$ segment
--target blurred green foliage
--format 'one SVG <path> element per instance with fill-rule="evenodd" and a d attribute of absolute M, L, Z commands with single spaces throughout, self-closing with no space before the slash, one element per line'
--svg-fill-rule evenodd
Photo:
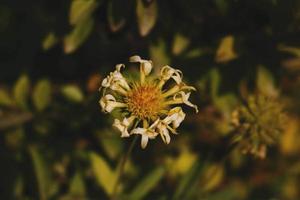
<path fill-rule="evenodd" d="M 0 199 L 59 199 L 63 200 L 110 199 L 113 195 L 120 159 L 129 147 L 130 139 L 121 139 L 116 131 L 111 128 L 112 117 L 102 114 L 98 104 L 99 96 L 98 90 L 102 78 L 118 64 L 126 62 L 129 57 L 136 54 L 153 61 L 157 70 L 163 65 L 169 64 L 183 71 L 186 79 L 199 90 L 193 100 L 201 108 L 198 114 L 187 113 L 187 120 L 169 146 L 156 139 L 143 151 L 138 145 L 134 147 L 132 155 L 126 164 L 125 171 L 118 188 L 117 199 L 179 199 L 224 200 L 247 199 L 251 200 L 272 199 L 296 200 L 300 198 L 299 188 L 300 180 L 300 129 L 299 125 L 300 103 L 300 36 L 300 2 L 296 0 L 173 0 L 166 1 L 150 0 L 31 0 L 27 1 L 1 0 L 0 5 L 0 158 Z M 232 114 L 234 110 L 247 106 L 247 99 L 253 95 L 266 95 L 278 99 L 287 116 L 281 132 L 263 161 L 244 154 L 232 144 L 232 137 L 241 134 L 232 124 Z M 259 110 L 268 117 L 268 122 L 251 120 L 254 125 L 265 128 L 269 123 L 273 124 L 272 115 L 282 114 L 276 109 L 265 109 L 263 105 Z"/>

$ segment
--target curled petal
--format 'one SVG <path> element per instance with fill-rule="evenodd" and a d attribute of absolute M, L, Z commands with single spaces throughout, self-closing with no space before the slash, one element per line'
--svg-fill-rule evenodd
<path fill-rule="evenodd" d="M 117 128 L 121 133 L 121 137 L 128 137 L 130 136 L 128 130 L 129 126 L 131 125 L 135 118 L 136 117 L 130 117 L 128 118 L 124 118 L 123 121 L 118 120 L 120 119 L 115 119 L 113 126 Z"/>
<path fill-rule="evenodd" d="M 161 79 L 164 81 L 166 81 L 170 79 L 170 78 L 174 79 L 174 81 L 178 84 L 180 84 L 182 81 L 182 72 L 179 70 L 173 68 L 169 66 L 164 66 L 161 70 Z"/>
<path fill-rule="evenodd" d="M 141 59 L 141 57 L 136 55 L 131 57 L 130 57 L 129 61 L 132 62 L 136 62 L 140 63 L 140 67 L 141 73 L 145 76 L 149 75 L 151 73 L 152 69 L 152 61 L 148 60 Z"/>
<path fill-rule="evenodd" d="M 171 139 L 169 133 L 168 129 L 167 128 L 168 125 L 164 124 L 165 123 L 160 123 L 157 127 L 157 128 L 159 131 L 161 137 L 164 143 L 169 144 Z"/>
<path fill-rule="evenodd" d="M 114 109 L 118 107 L 126 107 L 126 104 L 122 103 L 116 101 L 115 97 L 110 94 L 106 94 L 108 95 L 103 96 L 100 100 L 99 102 L 104 112 L 110 112 Z"/>
<path fill-rule="evenodd" d="M 183 111 L 181 107 L 176 107 L 174 108 L 169 111 L 169 115 L 173 116 L 171 115 L 175 116 L 174 119 L 173 121 L 172 119 L 172 124 L 174 129 L 178 128 L 181 123 L 185 118 L 186 114 Z"/>
<path fill-rule="evenodd" d="M 156 126 L 156 124 L 155 124 L 153 125 L 152 125 L 148 128 L 136 128 L 131 131 L 131 134 L 140 134 L 142 136 L 141 143 L 141 147 L 144 148 L 146 147 L 149 139 L 153 139 L 159 134 L 154 130 Z"/>
<path fill-rule="evenodd" d="M 183 101 L 181 102 L 189 106 L 194 108 L 196 111 L 197 113 L 198 111 L 198 107 L 190 102 L 189 99 L 189 98 L 191 94 L 191 92 L 185 93 L 182 91 L 178 92 L 180 93 L 175 94 L 173 98 L 175 99 L 173 100 L 178 100 Z"/>
<path fill-rule="evenodd" d="M 117 66 L 116 64 L 116 69 L 115 71 L 110 73 L 111 74 L 104 78 L 101 85 L 105 88 L 109 88 L 116 91 L 121 91 L 121 93 L 124 93 L 124 89 L 129 90 L 130 88 L 126 80 L 121 73 L 120 70 L 126 66 L 122 64 L 118 64 Z"/>

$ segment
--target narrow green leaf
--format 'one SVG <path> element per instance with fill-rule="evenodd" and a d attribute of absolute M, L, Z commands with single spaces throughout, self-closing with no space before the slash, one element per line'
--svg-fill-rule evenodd
<path fill-rule="evenodd" d="M 86 192 L 86 190 L 84 182 L 80 173 L 78 172 L 77 172 L 72 179 L 71 182 L 69 190 L 69 193 L 76 196 L 85 196 Z"/>
<path fill-rule="evenodd" d="M 58 43 L 58 39 L 56 35 L 52 32 L 50 32 L 45 38 L 42 43 L 42 46 L 43 50 L 47 50 L 51 48 L 57 44 Z"/>
<path fill-rule="evenodd" d="M 40 80 L 36 85 L 34 88 L 33 93 L 33 97 L 32 95 L 34 105 L 35 107 L 38 111 L 42 111 L 50 104 L 51 100 L 51 83 L 47 80 Z"/>
<path fill-rule="evenodd" d="M 149 34 L 150 30 L 151 31 L 155 24 L 157 19 L 157 4 L 156 0 L 152 1 L 149 6 L 148 4 L 147 7 L 143 2 L 142 0 L 137 0 L 137 6 L 136 10 L 139 32 L 141 36 L 145 36 Z"/>
<path fill-rule="evenodd" d="M 210 75 L 210 82 L 211 86 L 210 90 L 211 96 L 213 99 L 216 99 L 218 95 L 220 85 L 221 81 L 221 79 L 220 72 L 215 68 L 211 70 Z"/>
<path fill-rule="evenodd" d="M 17 105 L 18 106 L 23 109 L 28 109 L 28 101 L 30 86 L 30 81 L 27 75 L 22 75 L 18 80 L 15 85 L 13 91 L 15 101 Z"/>
<path fill-rule="evenodd" d="M 39 194 L 39 199 L 42 200 L 47 200 L 53 192 L 55 190 L 56 186 L 55 186 L 53 181 L 51 181 L 50 177 L 50 173 L 47 165 L 42 155 L 35 146 L 30 146 L 29 149 L 29 153 L 31 157 L 37 181 Z"/>
<path fill-rule="evenodd" d="M 108 195 L 111 195 L 116 182 L 117 177 L 115 172 L 112 170 L 108 164 L 102 157 L 95 153 L 91 153 L 90 156 L 91 163 L 92 165 L 92 169 L 95 175 L 95 177 L 99 186 L 103 188 Z"/>
<path fill-rule="evenodd" d="M 78 103 L 82 102 L 84 98 L 84 96 L 81 90 L 78 86 L 72 85 L 66 85 L 61 88 L 61 91 L 64 96 L 64 97 L 73 102 Z"/>
<path fill-rule="evenodd" d="M 72 31 L 64 38 L 64 52 L 67 54 L 73 53 L 81 44 L 83 44 L 90 34 L 92 30 L 94 24 L 94 20 L 91 18 L 89 18 L 77 24 L 76 25 Z"/>
<path fill-rule="evenodd" d="M 98 1 L 94 0 L 73 0 L 71 4 L 69 16 L 69 22 L 71 25 L 75 25 L 88 18 L 89 18 L 99 5 Z"/>
<path fill-rule="evenodd" d="M 135 200 L 143 199 L 151 190 L 155 188 L 158 183 L 162 178 L 164 176 L 165 170 L 164 168 L 160 167 L 158 167 L 149 173 L 134 189 L 130 195 L 130 199 Z"/>
<path fill-rule="evenodd" d="M 3 89 L 0 89 L 0 105 L 3 106 L 11 106 L 13 103 L 13 101 L 7 91 Z"/>
<path fill-rule="evenodd" d="M 189 190 L 189 186 L 194 185 L 195 183 L 198 179 L 200 172 L 203 166 L 196 161 L 189 171 L 188 171 L 180 181 L 175 191 L 175 193 L 173 197 L 174 200 L 184 199 L 184 196 L 187 190 Z"/>

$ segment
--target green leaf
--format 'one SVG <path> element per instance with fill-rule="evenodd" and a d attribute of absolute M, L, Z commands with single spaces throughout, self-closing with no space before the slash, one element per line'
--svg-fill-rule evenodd
<path fill-rule="evenodd" d="M 180 181 L 175 191 L 175 193 L 173 197 L 174 200 L 183 199 L 185 199 L 184 196 L 186 193 L 190 188 L 190 186 L 195 184 L 198 180 L 200 172 L 202 168 L 202 165 L 197 161 L 196 161 L 189 171 L 188 171 Z"/>
<path fill-rule="evenodd" d="M 57 189 L 57 185 L 55 185 L 53 181 L 50 178 L 50 172 L 48 167 L 44 159 L 44 157 L 38 150 L 35 146 L 30 146 L 29 149 L 29 153 L 32 160 L 33 166 L 37 181 L 39 194 L 39 199 L 42 200 L 46 200 L 53 194 L 54 194 Z"/>
<path fill-rule="evenodd" d="M 3 106 L 11 106 L 13 103 L 13 101 L 7 91 L 3 89 L 0 89 L 0 105 Z"/>
<path fill-rule="evenodd" d="M 278 94 L 278 92 L 275 86 L 275 82 L 273 77 L 271 73 L 265 68 L 263 66 L 259 66 L 258 68 L 256 84 L 258 90 L 264 94 L 270 96 L 277 96 Z"/>
<path fill-rule="evenodd" d="M 210 90 L 211 96 L 214 100 L 215 99 L 217 98 L 218 94 L 221 81 L 220 71 L 219 73 L 218 69 L 215 68 L 210 71 L 210 80 L 211 92 Z"/>
<path fill-rule="evenodd" d="M 141 36 L 145 36 L 149 34 L 150 30 L 151 31 L 155 24 L 157 19 L 157 4 L 156 0 L 152 1 L 148 6 L 145 5 L 142 0 L 137 0 L 137 5 L 136 10 L 139 32 Z"/>
<path fill-rule="evenodd" d="M 163 167 L 158 167 L 148 174 L 134 189 L 131 193 L 129 199 L 133 200 L 137 200 L 142 199 L 153 189 L 157 186 L 158 183 L 162 178 L 164 176 L 165 170 Z"/>
<path fill-rule="evenodd" d="M 80 196 L 84 196 L 86 194 L 86 190 L 84 182 L 80 173 L 78 172 L 77 172 L 72 179 L 71 182 L 69 190 L 69 194 L 70 193 L 73 195 Z"/>
<path fill-rule="evenodd" d="M 47 80 L 40 80 L 36 85 L 34 88 L 33 93 L 33 102 L 35 107 L 38 111 L 42 111 L 50 104 L 51 100 L 51 83 Z"/>
<path fill-rule="evenodd" d="M 72 85 L 66 85 L 61 88 L 61 91 L 64 96 L 64 97 L 73 102 L 78 103 L 82 102 L 84 98 L 84 96 L 81 90 L 78 86 Z"/>
<path fill-rule="evenodd" d="M 188 46 L 190 42 L 189 38 L 185 37 L 185 36 L 180 34 L 176 34 L 174 40 L 172 49 L 172 53 L 175 55 L 178 55 L 182 53 Z"/>
<path fill-rule="evenodd" d="M 170 64 L 170 59 L 168 55 L 167 56 L 166 42 L 165 44 L 164 40 L 161 39 L 156 42 L 157 43 L 152 43 L 149 48 L 150 55 L 152 62 L 153 60 L 154 66 L 160 66 L 160 67 L 165 65 Z"/>
<path fill-rule="evenodd" d="M 96 0 L 73 0 L 71 6 L 69 16 L 69 21 L 71 25 L 75 25 L 83 21 L 91 16 L 94 11 L 95 11 L 99 4 Z"/>
<path fill-rule="evenodd" d="M 91 153 L 90 156 L 91 163 L 92 165 L 92 169 L 95 175 L 95 177 L 99 186 L 103 188 L 108 195 L 111 195 L 116 182 L 117 176 L 117 175 L 114 170 L 112 170 L 108 164 L 102 157 L 95 153 Z"/>
<path fill-rule="evenodd" d="M 107 14 L 108 22 L 110 28 L 112 32 L 116 32 L 122 28 L 125 24 L 125 19 L 123 16 L 125 15 L 124 10 L 126 11 L 128 10 L 124 9 L 128 4 L 128 2 L 121 0 L 112 0 L 108 2 Z"/>
<path fill-rule="evenodd" d="M 94 20 L 90 18 L 87 19 L 77 24 L 76 25 L 72 31 L 64 38 L 64 52 L 67 54 L 73 53 L 80 45 L 84 43 L 90 34 L 92 30 L 94 24 Z"/>
<path fill-rule="evenodd" d="M 18 106 L 23 109 L 28 109 L 28 101 L 30 86 L 30 82 L 29 78 L 25 75 L 22 75 L 18 80 L 15 85 L 13 91 L 15 101 L 17 105 Z"/>
<path fill-rule="evenodd" d="M 42 46 L 43 50 L 47 50 L 51 48 L 57 44 L 58 43 L 58 39 L 56 35 L 52 32 L 48 33 L 48 34 L 43 41 Z"/>

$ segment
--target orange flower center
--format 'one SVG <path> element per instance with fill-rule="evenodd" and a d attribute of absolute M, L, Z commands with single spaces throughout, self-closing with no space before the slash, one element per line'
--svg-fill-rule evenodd
<path fill-rule="evenodd" d="M 134 115 L 141 119 L 148 119 L 156 117 L 160 112 L 162 109 L 162 100 L 161 92 L 157 87 L 148 85 L 144 85 L 142 86 L 138 86 L 128 93 L 127 98 L 126 96 L 126 101 L 128 105 L 128 110 Z"/>

